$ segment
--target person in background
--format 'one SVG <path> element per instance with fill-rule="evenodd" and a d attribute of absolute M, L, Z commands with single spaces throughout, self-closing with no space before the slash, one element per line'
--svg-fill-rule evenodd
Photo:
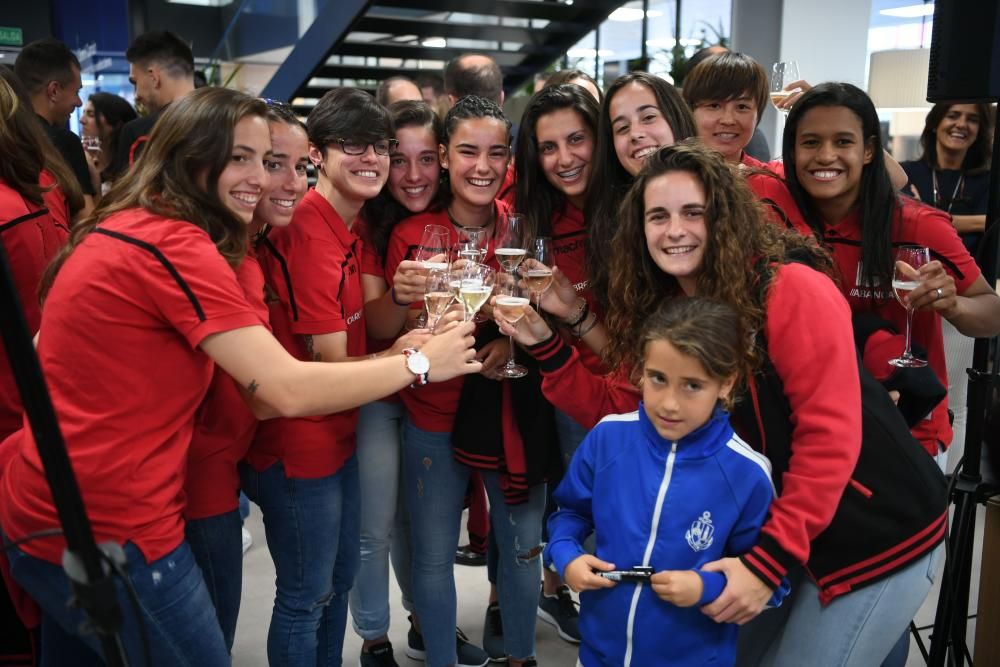
<path fill-rule="evenodd" d="M 920 139 L 922 153 L 919 159 L 900 163 L 910 181 L 904 193 L 914 195 L 924 203 L 944 211 L 950 218 L 965 246 L 975 259 L 985 225 L 988 194 L 992 138 L 996 111 L 994 107 L 985 103 L 967 104 L 945 102 L 934 105 L 928 113 Z M 973 339 L 963 335 L 947 320 L 942 320 L 948 382 L 948 402 L 953 414 L 953 446 L 963 452 L 967 419 L 967 370 L 972 364 Z"/>
<path fill-rule="evenodd" d="M 111 93 L 99 92 L 91 95 L 84 106 L 80 122 L 85 151 L 88 155 L 88 167 L 97 200 L 110 188 L 112 161 L 117 152 L 118 139 L 122 128 L 125 124 L 137 118 L 137 114 L 133 107 L 124 99 Z"/>
<path fill-rule="evenodd" d="M 120 132 L 117 149 L 112 161 L 112 174 L 116 178 L 126 172 L 140 155 L 151 131 L 160 115 L 168 105 L 195 90 L 193 54 L 190 47 L 177 35 L 168 31 L 151 31 L 137 37 L 125 52 L 129 64 L 129 79 L 135 88 L 135 104 L 146 114 L 127 123 Z"/>
<path fill-rule="evenodd" d="M 442 75 L 432 72 L 424 72 L 417 77 L 416 83 L 421 92 L 422 99 L 443 119 L 449 107 L 447 96 L 444 89 L 444 83 Z"/>
<path fill-rule="evenodd" d="M 578 69 L 565 69 L 554 73 L 545 80 L 545 88 L 566 84 L 574 84 L 583 88 L 592 95 L 599 105 L 603 102 L 603 95 L 595 80 L 589 74 Z"/>
<path fill-rule="evenodd" d="M 410 100 L 414 100 L 418 101 L 422 99 L 421 91 L 411 79 L 403 76 L 395 76 L 383 80 L 377 85 L 375 96 L 376 102 L 384 107 L 388 107 L 397 101 Z"/>
<path fill-rule="evenodd" d="M 449 106 L 453 106 L 461 98 L 472 95 L 490 100 L 502 106 L 505 98 L 503 88 L 503 74 L 495 60 L 488 56 L 476 53 L 467 53 L 453 59 L 447 63 L 444 72 L 444 89 L 449 101 Z"/>
<path fill-rule="evenodd" d="M 987 103 L 966 104 L 942 102 L 934 105 L 928 113 L 920 139 L 922 151 L 919 159 L 900 163 L 910 180 L 906 194 L 912 194 L 925 203 L 946 212 L 970 252 L 975 256 L 985 225 L 995 108 Z"/>
<path fill-rule="evenodd" d="M 86 157 L 79 137 L 66 128 L 69 119 L 74 110 L 83 104 L 78 94 L 82 86 L 79 60 L 63 42 L 50 38 L 46 38 L 29 44 L 20 51 L 14 65 L 14 70 L 27 93 L 31 105 L 45 129 L 48 136 L 75 176 L 83 196 L 84 206 L 79 212 L 82 217 L 90 213 L 95 205 L 95 190 L 92 183 Z"/>
<path fill-rule="evenodd" d="M 588 245 L 592 248 L 609 248 L 618 227 L 618 207 L 646 159 L 659 148 L 696 135 L 695 124 L 688 106 L 674 87 L 663 79 L 645 72 L 632 72 L 616 79 L 605 94 L 601 112 L 590 183 L 587 192 L 586 208 L 589 233 Z M 607 292 L 610 268 L 606 251 L 589 256 L 589 287 L 601 307 L 607 307 Z"/>
<path fill-rule="evenodd" d="M 67 238 L 72 214 L 83 205 L 77 182 L 39 125 L 18 79 L 10 67 L 0 67 L 0 152 L 4 157 L 0 162 L 0 242 L 6 253 L 13 281 L 30 333 L 38 332 L 41 315 L 37 292 L 45 267 Z M 8 591 L 4 578 L 0 581 L 0 664 L 34 664 L 32 640 L 27 628 L 37 628 L 39 621 L 37 607 L 20 592 Z M 21 428 L 23 405 L 5 349 L 0 349 L 0 442 Z M 6 558 L 0 555 L 0 570 L 6 570 Z"/>

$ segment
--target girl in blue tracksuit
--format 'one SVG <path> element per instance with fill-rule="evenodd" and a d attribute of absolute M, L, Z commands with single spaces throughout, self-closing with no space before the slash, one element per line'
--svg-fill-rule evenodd
<path fill-rule="evenodd" d="M 642 340 L 642 402 L 637 413 L 606 416 L 582 442 L 554 496 L 560 509 L 550 518 L 547 552 L 570 588 L 580 591 L 580 660 L 584 667 L 727 664 L 734 663 L 737 625 L 716 623 L 697 608 L 713 601 L 725 588 L 725 575 L 701 567 L 724 556 L 743 553 L 754 545 L 774 494 L 768 460 L 735 436 L 725 406 L 749 362 L 751 338 L 742 330 L 736 313 L 726 304 L 698 297 L 666 301 L 647 322 Z M 647 582 L 612 581 L 599 573 L 638 567 L 651 567 L 654 573 Z M 596 532 L 596 555 L 586 554 L 582 545 L 591 532 Z M 778 589 L 770 602 L 777 605 L 787 592 L 787 584 Z"/>

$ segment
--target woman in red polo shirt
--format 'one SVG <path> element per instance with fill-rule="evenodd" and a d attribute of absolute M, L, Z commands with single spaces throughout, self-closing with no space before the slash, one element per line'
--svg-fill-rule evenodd
<path fill-rule="evenodd" d="M 48 140 L 26 100 L 19 81 L 9 68 L 0 68 L 0 153 L 5 157 L 0 163 L 0 240 L 6 251 L 16 289 L 31 333 L 37 333 L 40 317 L 37 289 L 45 267 L 67 237 L 72 213 L 82 207 L 83 201 L 76 181 Z M 6 588 L 0 578 L 0 625 L 4 630 L 0 643 L 0 662 L 31 656 L 32 648 L 27 631 L 15 612 Z M 20 428 L 22 420 L 22 406 L 19 393 L 4 349 L 0 349 L 0 442 Z M 33 627 L 37 625 L 37 612 L 30 614 L 20 605 L 26 622 Z"/>
<path fill-rule="evenodd" d="M 318 417 L 274 420 L 260 425 L 242 471 L 243 491 L 261 507 L 269 549 L 276 566 L 277 592 L 268 635 L 268 658 L 274 664 L 340 664 L 349 596 L 360 561 L 360 493 L 358 463 L 355 455 L 357 408 Z M 391 115 L 362 90 L 341 88 L 328 92 L 310 113 L 307 122 L 311 158 L 317 169 L 317 184 L 300 203 L 290 227 L 273 230 L 262 243 L 261 262 L 267 283 L 277 296 L 271 310 L 271 325 L 287 350 L 299 358 L 330 362 L 366 358 L 366 325 L 360 268 L 362 243 L 354 228 L 363 205 L 381 191 L 389 175 L 389 156 L 395 145 Z M 408 334 L 374 356 L 395 356 L 413 344 Z"/>
<path fill-rule="evenodd" d="M 454 561 L 464 497 L 471 472 L 478 468 L 490 497 L 491 527 L 499 546 L 499 599 L 503 617 L 505 651 L 513 664 L 534 664 L 534 630 L 540 572 L 541 519 L 546 493 L 531 455 L 545 453 L 548 443 L 537 442 L 528 425 L 534 421 L 513 419 L 511 413 L 519 383 L 530 383 L 530 378 L 500 383 L 476 377 L 474 382 L 455 381 L 431 387 L 416 387 L 400 394 L 407 412 L 403 436 L 403 473 L 406 506 L 411 520 L 412 591 L 420 622 L 422 646 L 410 646 L 407 655 L 423 657 L 431 667 L 487 664 L 487 653 L 455 637 L 456 603 Z M 391 285 L 400 262 L 413 256 L 426 224 L 438 224 L 449 230 L 449 246 L 458 244 L 460 227 L 482 227 L 492 239 L 497 218 L 508 210 L 497 197 L 509 163 L 510 124 L 496 103 L 471 95 L 458 101 L 447 115 L 439 155 L 442 167 L 448 170 L 448 183 L 441 208 L 405 219 L 395 227 L 390 238 L 385 275 Z M 508 340 L 498 338 L 482 346 L 478 353 L 487 368 L 507 359 Z M 491 323 L 479 328 L 480 338 L 496 338 L 496 330 Z M 492 241 L 483 262 L 497 268 Z M 482 400 L 474 399 L 471 390 L 481 391 Z"/>
<path fill-rule="evenodd" d="M 247 301 L 233 271 L 247 252 L 247 230 L 265 183 L 264 159 L 271 148 L 264 103 L 232 90 L 205 87 L 172 104 L 156 124 L 142 164 L 116 184 L 94 216 L 75 227 L 66 250 L 49 269 L 49 287 L 42 315 L 38 353 L 97 542 L 122 544 L 127 562 L 130 593 L 140 600 L 145 629 L 143 633 L 121 581 L 116 584 L 125 619 L 120 638 L 130 661 L 140 661 L 145 637 L 158 665 L 227 665 L 229 658 L 207 591 L 183 533 L 183 471 L 198 408 L 210 384 L 214 360 L 242 386 L 260 416 L 318 414 L 345 409 L 395 391 L 413 381 L 413 355 L 340 365 L 304 363 L 292 358 L 270 334 Z M 8 549 L 13 577 L 44 609 L 43 623 L 58 623 L 55 636 L 42 632 L 42 662 L 54 651 L 100 652 L 93 635 L 81 636 L 82 613 L 66 604 L 71 595 L 67 578 L 59 566 L 66 541 L 58 536 L 26 541 Z M 59 524 L 30 428 L 12 435 L 3 446 L 15 448 L 0 482 L 5 503 L 0 508 L 0 521 L 6 541 L 17 541 Z M 465 365 L 468 328 L 458 327 L 428 340 L 420 350 L 429 360 L 433 380 L 477 369 L 478 364 Z M 80 645 L 60 635 L 80 637 Z"/>
<path fill-rule="evenodd" d="M 242 583 L 242 522 L 238 505 L 240 482 L 237 465 L 246 455 L 259 422 L 242 397 L 239 387 L 225 371 L 216 366 L 208 393 L 198 411 L 187 464 L 185 520 L 185 535 L 205 579 L 228 650 L 232 650 L 240 603 Z M 264 163 L 268 179 L 247 229 L 251 242 L 244 259 L 236 269 L 237 278 L 246 299 L 265 326 L 269 326 L 268 306 L 265 302 L 264 276 L 256 255 L 255 244 L 271 228 L 285 227 L 291 223 L 293 212 L 308 188 L 306 172 L 309 146 L 305 128 L 288 105 L 268 100 L 267 117 L 272 148 Z"/>

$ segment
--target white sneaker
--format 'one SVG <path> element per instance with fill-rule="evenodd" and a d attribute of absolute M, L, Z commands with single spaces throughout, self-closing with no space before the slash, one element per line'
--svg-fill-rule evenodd
<path fill-rule="evenodd" d="M 242 551 L 244 554 L 252 547 L 253 541 L 251 533 L 244 527 L 240 530 L 242 530 Z"/>

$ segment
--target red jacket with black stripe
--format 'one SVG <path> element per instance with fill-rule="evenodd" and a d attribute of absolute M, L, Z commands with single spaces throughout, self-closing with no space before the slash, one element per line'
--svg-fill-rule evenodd
<path fill-rule="evenodd" d="M 908 512 L 903 505 L 924 491 L 909 476 L 912 470 L 884 466 L 862 455 L 862 400 L 849 306 L 830 279 L 806 266 L 786 263 L 777 270 L 767 294 L 765 334 L 769 361 L 781 383 L 782 396 L 766 400 L 782 405 L 763 405 L 755 399 L 758 392 L 750 391 L 750 419 L 736 425 L 740 435 L 759 448 L 775 464 L 775 483 L 780 489 L 756 546 L 740 557 L 747 567 L 774 588 L 792 565 L 803 564 L 818 583 L 823 602 L 896 571 L 937 544 L 944 528 L 944 516 L 922 511 L 920 519 L 897 520 Z M 586 426 L 593 426 L 603 415 L 635 409 L 640 396 L 621 373 L 602 378 L 591 374 L 578 362 L 576 353 L 556 338 L 532 348 L 544 375 L 543 390 L 551 402 Z M 873 553 L 857 549 L 867 541 L 881 545 L 888 539 L 893 545 Z M 774 434 L 775 414 L 783 415 L 784 433 Z M 867 506 L 859 500 L 870 500 L 877 493 L 878 502 Z M 921 467 L 920 458 L 913 458 L 912 465 Z"/>

